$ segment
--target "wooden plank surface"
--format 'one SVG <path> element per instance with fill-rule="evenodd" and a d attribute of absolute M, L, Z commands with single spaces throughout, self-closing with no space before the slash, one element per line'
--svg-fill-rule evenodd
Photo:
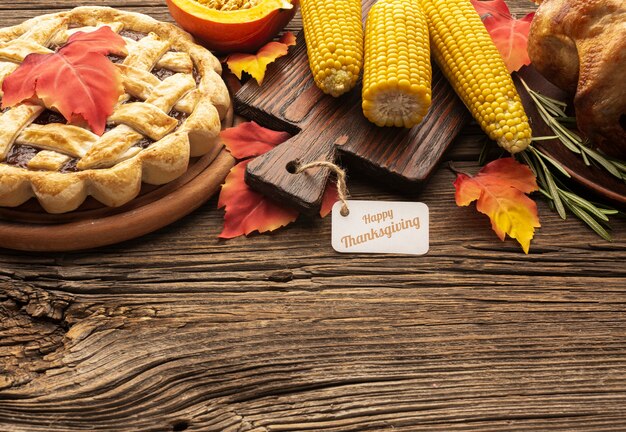
<path fill-rule="evenodd" d="M 527 257 L 513 241 L 498 242 L 486 219 L 472 208 L 456 208 L 453 197 L 453 174 L 443 166 L 416 198 L 428 204 L 431 211 L 431 252 L 424 257 L 339 255 L 330 248 L 330 220 L 304 219 L 274 234 L 223 241 L 217 239 L 223 219 L 214 199 L 179 223 L 135 241 L 83 253 L 31 254 L 0 250 L 0 431 L 320 431 L 626 431 L 626 222 L 614 222 L 615 241 L 609 244 L 592 234 L 577 220 L 562 221 L 539 201 L 542 226 Z M 475 172 L 483 134 L 470 125 L 447 157 L 462 169 Z M 52 9 L 43 2 L 18 0 L 0 5 L 0 25 L 9 25 Z M 354 198 L 386 200 L 400 198 L 356 173 L 350 173 L 349 186 Z M 168 13 L 160 2 L 97 2 L 122 6 L 165 19 Z M 531 7 L 525 0 L 508 1 L 518 13 Z M 61 0 L 53 8 L 77 4 Z"/>

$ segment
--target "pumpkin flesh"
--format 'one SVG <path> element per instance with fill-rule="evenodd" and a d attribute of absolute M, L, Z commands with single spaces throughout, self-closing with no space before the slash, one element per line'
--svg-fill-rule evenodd
<path fill-rule="evenodd" d="M 179 25 L 195 36 L 198 41 L 211 50 L 221 53 L 242 52 L 254 52 L 263 45 L 277 35 L 294 16 L 296 11 L 297 0 L 259 0 L 258 3 L 248 8 L 236 10 L 219 10 L 200 3 L 194 0 L 167 0 L 170 13 Z"/>

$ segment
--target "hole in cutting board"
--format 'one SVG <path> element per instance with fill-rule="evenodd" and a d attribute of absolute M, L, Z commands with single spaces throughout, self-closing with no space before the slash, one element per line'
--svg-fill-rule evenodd
<path fill-rule="evenodd" d="M 286 164 L 285 169 L 291 174 L 295 174 L 297 170 L 299 163 L 299 161 L 297 160 L 292 160 Z"/>

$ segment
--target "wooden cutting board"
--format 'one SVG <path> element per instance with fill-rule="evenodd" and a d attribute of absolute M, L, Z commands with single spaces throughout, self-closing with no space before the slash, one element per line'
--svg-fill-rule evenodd
<path fill-rule="evenodd" d="M 438 69 L 433 70 L 432 108 L 421 124 L 409 130 L 402 128 L 380 128 L 369 122 L 361 112 L 361 85 L 341 97 L 334 98 L 321 92 L 314 83 L 309 67 L 303 32 L 297 37 L 297 45 L 291 48 L 289 54 L 270 66 L 262 86 L 250 79 L 235 96 L 235 108 L 238 113 L 269 128 L 287 131 L 294 137 L 251 162 L 247 168 L 246 181 L 254 189 L 276 200 L 290 204 L 306 214 L 315 214 L 319 209 L 330 171 L 323 168 L 313 169 L 301 174 L 290 174 L 287 169 L 289 162 L 336 161 L 339 157 L 342 165 L 347 165 L 353 173 L 358 171 L 407 193 L 415 193 L 433 171 L 454 139 L 471 118 L 468 112 Z M 364 19 L 375 0 L 364 0 L 363 5 Z"/>

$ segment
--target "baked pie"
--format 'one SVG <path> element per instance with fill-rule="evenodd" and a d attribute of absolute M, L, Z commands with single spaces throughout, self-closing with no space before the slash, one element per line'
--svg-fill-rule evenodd
<path fill-rule="evenodd" d="M 221 64 L 208 50 L 194 43 L 191 36 L 174 25 L 157 21 L 145 15 L 103 7 L 79 7 L 72 10 L 38 17 L 12 27 L 0 29 L 0 99 L 2 95 L 1 84 L 30 53 L 50 53 L 62 46 L 77 31 L 90 32 L 106 25 L 125 39 L 126 45 L 124 55 L 109 55 L 109 59 L 119 68 L 125 93 L 121 96 L 108 119 L 103 135 L 96 135 L 89 128 L 70 124 L 57 112 L 45 107 L 42 102 L 26 101 L 0 111 L 0 206 L 18 206 L 34 196 L 48 213 L 62 213 L 74 210 L 90 195 L 107 206 L 117 207 L 138 196 L 142 182 L 158 185 L 172 181 L 186 171 L 191 157 L 209 154 L 216 156 L 222 147 L 218 135 L 230 105 L 230 98 L 221 74 Z"/>

